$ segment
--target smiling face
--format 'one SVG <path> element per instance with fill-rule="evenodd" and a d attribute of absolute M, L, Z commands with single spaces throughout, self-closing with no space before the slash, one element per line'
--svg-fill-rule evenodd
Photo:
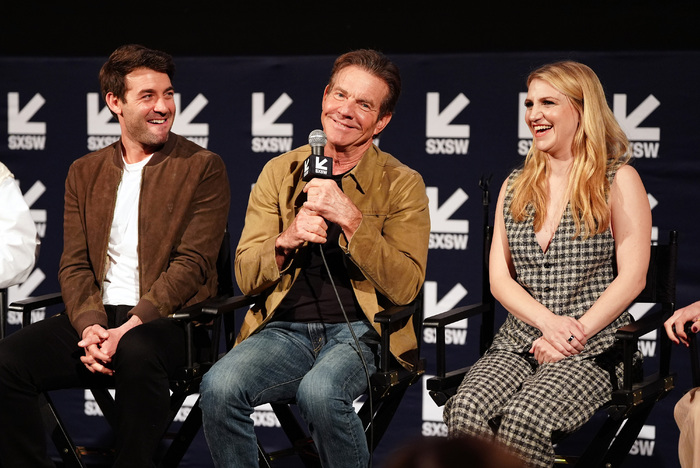
<path fill-rule="evenodd" d="M 123 101 L 110 92 L 106 96 L 106 101 L 111 110 L 117 115 L 122 131 L 122 141 L 128 155 L 131 149 L 138 148 L 146 155 L 151 154 L 166 142 L 175 117 L 174 89 L 167 74 L 159 72 L 146 68 L 139 68 L 125 76 L 127 90 Z"/>
<path fill-rule="evenodd" d="M 381 79 L 357 66 L 353 65 L 344 68 L 339 71 L 330 85 L 325 89 L 322 105 L 322 123 L 331 150 L 337 153 L 344 153 L 349 155 L 363 154 L 372 143 L 373 137 L 381 132 L 391 119 L 391 113 L 379 118 L 381 105 L 389 91 L 387 84 Z"/>
<path fill-rule="evenodd" d="M 578 112 L 574 107 L 568 97 L 542 79 L 535 79 L 530 82 L 525 103 L 526 108 L 525 119 L 534 139 L 534 144 L 537 149 L 548 154 L 553 157 L 561 159 L 570 158 L 572 154 L 572 145 L 575 134 L 579 125 L 580 117 Z"/>

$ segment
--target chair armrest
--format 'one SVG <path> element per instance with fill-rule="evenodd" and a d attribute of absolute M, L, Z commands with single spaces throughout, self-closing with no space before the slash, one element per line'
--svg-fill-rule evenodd
<path fill-rule="evenodd" d="M 207 299 L 199 303 L 183 308 L 168 316 L 170 319 L 179 320 L 186 322 L 187 345 L 187 367 L 192 367 L 193 360 L 192 353 L 192 327 L 194 322 L 209 324 L 212 326 L 210 355 L 215 357 L 218 356 L 220 342 L 221 328 L 221 322 L 227 314 L 256 302 L 257 296 L 240 296 L 219 296 Z"/>
<path fill-rule="evenodd" d="M 627 341 L 639 339 L 642 336 L 661 327 L 666 319 L 667 318 L 666 314 L 661 311 L 656 313 L 647 314 L 640 319 L 618 329 L 616 333 L 616 339 Z"/>
<path fill-rule="evenodd" d="M 55 305 L 61 304 L 63 301 L 61 293 L 53 293 L 35 297 L 31 297 L 11 303 L 8 307 L 8 311 L 17 312 L 22 313 L 22 327 L 29 325 L 31 321 L 31 312 L 34 310 Z"/>
<path fill-rule="evenodd" d="M 400 321 L 412 316 L 415 312 L 415 308 L 411 305 L 407 305 L 403 306 L 393 306 L 377 313 L 374 317 L 374 322 L 377 323 L 389 325 Z"/>
<path fill-rule="evenodd" d="M 380 324 L 381 332 L 381 347 L 379 367 L 377 374 L 389 374 L 389 370 L 391 357 L 390 350 L 390 330 L 391 326 L 404 320 L 412 316 L 416 311 L 417 304 L 412 303 L 411 304 L 399 306 L 399 305 L 392 306 L 374 315 L 374 322 Z M 416 338 L 421 340 L 421 337 Z"/>
<path fill-rule="evenodd" d="M 11 303 L 8 310 L 16 312 L 20 312 L 25 313 L 37 309 L 54 305 L 61 304 L 63 301 L 61 293 L 53 293 L 35 297 L 31 297 Z"/>
<path fill-rule="evenodd" d="M 205 305 L 204 309 L 205 313 L 226 315 L 238 309 L 254 304 L 261 296 L 255 296 L 239 295 L 235 296 L 229 297 L 224 300 L 216 302 L 216 301 Z"/>
<path fill-rule="evenodd" d="M 411 316 L 416 313 L 415 307 L 411 304 L 407 305 L 399 306 L 392 306 L 377 313 L 374 317 L 375 323 L 390 325 L 401 321 Z"/>
<path fill-rule="evenodd" d="M 240 295 L 238 296 L 228 296 L 211 298 L 197 304 L 183 308 L 174 313 L 169 315 L 169 318 L 187 321 L 208 320 L 218 315 L 224 315 L 242 307 L 253 304 L 257 300 L 257 296 L 248 296 Z"/>
<path fill-rule="evenodd" d="M 436 374 L 438 378 L 444 378 L 446 371 L 446 355 L 445 332 L 446 326 L 461 320 L 471 318 L 483 314 L 492 310 L 494 304 L 482 302 L 453 309 L 430 317 L 424 320 L 423 327 L 436 327 Z"/>
<path fill-rule="evenodd" d="M 430 317 L 424 320 L 423 326 L 441 328 L 458 321 L 476 316 L 488 311 L 493 307 L 492 304 L 486 303 L 479 303 L 453 309 Z"/>
<path fill-rule="evenodd" d="M 621 343 L 623 355 L 623 379 L 622 392 L 630 392 L 634 384 L 634 376 L 633 357 L 638 348 L 638 342 L 639 338 L 652 331 L 660 329 L 669 315 L 662 310 L 657 312 L 647 314 L 640 319 L 633 322 L 617 330 L 615 337 Z M 667 374 L 666 368 L 663 364 L 664 357 L 660 356 L 662 374 Z"/>

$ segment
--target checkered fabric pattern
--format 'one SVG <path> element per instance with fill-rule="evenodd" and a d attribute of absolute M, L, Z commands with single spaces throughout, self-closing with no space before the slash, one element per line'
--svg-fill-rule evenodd
<path fill-rule="evenodd" d="M 610 355 L 616 329 L 631 322 L 631 316 L 626 311 L 611 324 L 588 341 L 583 352 L 558 362 L 539 365 L 528 352 L 534 340 L 541 336 L 541 332 L 509 314 L 504 324 L 496 335 L 490 349 L 470 370 L 455 396 L 445 406 L 444 418 L 451 434 L 464 433 L 495 439 L 508 445 L 532 467 L 552 467 L 554 454 L 551 438 L 554 431 L 573 432 L 588 420 L 599 407 L 609 400 L 612 389 L 610 369 L 618 362 Z M 518 283 L 536 299 L 554 313 L 579 318 L 588 310 L 613 280 L 614 241 L 610 230 L 587 239 L 574 238 L 575 224 L 568 204 L 547 252 L 543 252 L 537 241 L 531 217 L 519 223 L 514 221 L 509 209 L 513 194 L 509 189 L 504 202 L 505 225 Z M 509 188 L 520 171 L 516 169 L 509 178 Z M 609 180 L 613 179 L 615 171 L 609 171 Z"/>
<path fill-rule="evenodd" d="M 461 384 L 456 396 L 449 400 L 445 406 L 444 417 L 452 435 L 463 433 L 497 441 L 508 446 L 531 467 L 549 467 L 553 466 L 554 452 L 552 444 L 552 435 L 554 431 L 572 432 L 580 427 L 609 399 L 612 389 L 609 373 L 603 369 L 593 360 L 566 360 L 539 366 L 530 356 L 503 350 L 492 349 L 476 362 Z"/>
<path fill-rule="evenodd" d="M 586 239 L 580 237 L 574 238 L 575 226 L 571 210 L 568 204 L 547 251 L 543 252 L 536 238 L 531 217 L 519 223 L 514 221 L 509 209 L 513 191 L 509 190 L 504 201 L 504 220 L 518 283 L 537 300 L 555 314 L 579 318 L 588 310 L 613 280 L 614 240 L 609 229 L 603 233 Z M 494 347 L 523 352 L 529 351 L 533 340 L 542 335 L 539 331 L 509 314 L 506 322 L 494 339 Z M 586 342 L 586 350 L 575 358 L 584 359 L 599 354 L 613 345 L 615 330 L 630 323 L 631 317 L 626 310 L 614 322 Z M 509 186 L 520 171 L 516 170 L 509 178 Z M 615 177 L 613 172 L 608 178 Z"/>

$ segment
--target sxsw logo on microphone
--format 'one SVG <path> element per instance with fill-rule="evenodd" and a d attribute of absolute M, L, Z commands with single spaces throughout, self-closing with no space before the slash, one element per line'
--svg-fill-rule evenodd
<path fill-rule="evenodd" d="M 99 93 L 87 93 L 87 147 L 89 151 L 96 151 L 115 142 L 119 139 L 121 132 L 119 124 L 113 117 L 107 105 L 101 102 Z M 181 93 L 175 93 L 174 98 L 176 109 L 175 119 L 172 128 L 173 132 L 185 137 L 203 147 L 207 149 L 209 133 L 208 123 L 194 123 L 193 121 L 209 102 L 202 94 L 198 94 L 186 107 L 181 110 Z"/>
<path fill-rule="evenodd" d="M 642 127 L 641 125 L 656 109 L 660 104 L 657 98 L 650 94 L 628 114 L 627 94 L 614 94 L 612 108 L 615 118 L 630 141 L 630 154 L 636 158 L 655 158 L 659 157 L 660 141 L 660 127 Z M 519 108 L 518 147 L 518 153 L 523 156 L 527 154 L 532 143 L 532 135 L 525 120 L 525 107 L 521 104 Z M 523 104 L 528 93 L 520 92 L 518 101 Z"/>
<path fill-rule="evenodd" d="M 309 180 L 314 177 L 326 177 L 330 176 L 330 169 L 332 158 L 321 156 L 313 156 L 306 159 L 304 163 L 302 176 L 303 180 Z"/>
<path fill-rule="evenodd" d="M 267 108 L 265 108 L 265 93 L 260 92 L 252 93 L 252 108 L 251 131 L 252 135 L 251 150 L 256 153 L 283 153 L 292 150 L 293 123 L 279 123 L 277 121 L 293 102 L 291 98 L 284 92 Z"/>
<path fill-rule="evenodd" d="M 22 107 L 20 103 L 20 94 L 17 92 L 8 92 L 7 99 L 8 145 L 8 150 L 44 150 L 46 143 L 46 133 L 47 131 L 46 122 L 33 121 L 34 116 L 46 102 L 42 95 L 37 93 L 27 102 Z"/>
<path fill-rule="evenodd" d="M 440 111 L 440 93 L 430 91 L 427 95 L 426 110 L 426 154 L 449 154 L 466 155 L 469 148 L 470 126 L 466 124 L 453 124 L 454 119 L 467 107 L 470 101 L 464 94 L 460 93 Z"/>

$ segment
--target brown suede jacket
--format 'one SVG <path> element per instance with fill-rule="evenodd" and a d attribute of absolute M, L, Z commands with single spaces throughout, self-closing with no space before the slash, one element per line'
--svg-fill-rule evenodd
<path fill-rule="evenodd" d="M 138 262 L 141 300 L 130 312 L 145 322 L 164 316 L 182 307 L 203 300 L 216 294 L 217 287 L 216 260 L 227 222 L 230 197 L 230 190 L 225 165 L 219 156 L 172 132 L 161 150 L 155 153 L 143 170 L 139 206 Z M 107 327 L 107 318 L 102 301 L 103 282 L 108 264 L 107 250 L 117 193 L 123 170 L 120 141 L 76 160 L 70 167 L 65 186 L 64 227 L 64 247 L 59 270 L 59 281 L 68 316 L 79 335 L 87 327 L 96 323 Z"/>

